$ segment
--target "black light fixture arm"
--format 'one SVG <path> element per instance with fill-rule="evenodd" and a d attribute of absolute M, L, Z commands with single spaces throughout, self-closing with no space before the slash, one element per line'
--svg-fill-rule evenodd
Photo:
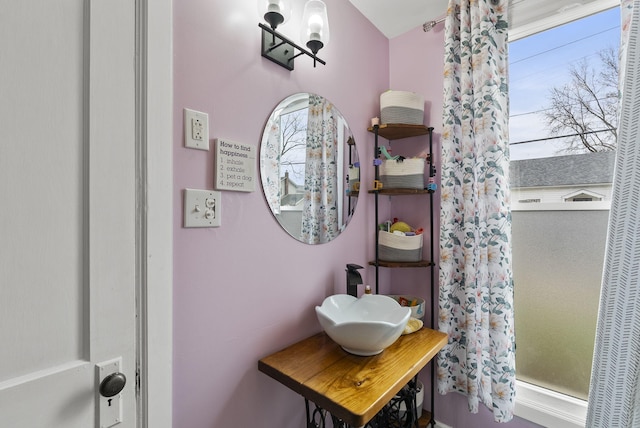
<path fill-rule="evenodd" d="M 319 58 L 313 53 L 299 46 L 278 32 L 266 25 L 260 23 L 258 24 L 262 31 L 262 56 L 290 70 L 294 69 L 294 58 L 304 54 L 314 59 L 314 68 L 317 62 L 326 65 L 326 62 Z M 295 54 L 293 49 L 297 49 L 299 53 Z"/>

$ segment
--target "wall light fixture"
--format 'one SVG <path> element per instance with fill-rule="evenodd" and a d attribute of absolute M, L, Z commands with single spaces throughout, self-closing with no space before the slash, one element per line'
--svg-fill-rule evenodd
<path fill-rule="evenodd" d="M 260 13 L 269 26 L 259 23 L 259 26 L 262 30 L 262 37 L 261 52 L 262 56 L 289 70 L 294 70 L 294 59 L 301 55 L 306 55 L 314 59 L 314 68 L 317 61 L 325 66 L 326 62 L 317 57 L 317 52 L 329 42 L 329 27 L 325 2 L 318 0 L 309 0 L 305 5 L 301 27 L 302 40 L 309 50 L 299 46 L 283 35 L 277 32 L 276 28 L 287 20 L 291 13 L 290 0 L 258 0 L 258 6 Z"/>

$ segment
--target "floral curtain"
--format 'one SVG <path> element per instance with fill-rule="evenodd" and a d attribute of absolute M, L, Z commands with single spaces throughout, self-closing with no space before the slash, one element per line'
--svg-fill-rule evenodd
<path fill-rule="evenodd" d="M 261 177 L 267 202 L 274 214 L 280 214 L 280 155 L 281 137 L 279 115 L 275 115 L 275 119 L 271 117 L 266 125 L 267 133 L 263 138 L 260 160 L 260 167 Z"/>
<path fill-rule="evenodd" d="M 586 426 L 590 428 L 630 428 L 640 426 L 640 310 L 638 304 L 640 300 L 640 214 L 638 210 L 638 197 L 640 190 L 640 126 L 638 120 L 638 109 L 640 105 L 640 0 L 622 0 L 621 5 L 622 33 L 621 38 L 621 78 L 622 97 L 612 198 L 601 292 L 589 396 Z"/>
<path fill-rule="evenodd" d="M 338 235 L 338 220 L 337 199 L 341 196 L 336 194 L 337 161 L 336 163 L 337 151 L 336 145 L 337 137 L 337 124 L 333 112 L 332 104 L 323 97 L 311 94 L 309 98 L 305 172 L 305 192 L 303 204 L 302 241 L 308 243 L 326 243 Z"/>
<path fill-rule="evenodd" d="M 507 22 L 509 0 L 450 0 L 445 25 L 444 105 L 443 109 L 439 316 L 439 329 L 449 335 L 449 342 L 438 355 L 438 390 L 442 394 L 454 391 L 467 395 L 470 412 L 476 413 L 480 402 L 492 409 L 496 422 L 507 422 L 512 419 L 515 400 L 515 349 L 511 255 L 511 224 L 509 180 L 507 71 L 508 67 Z"/>

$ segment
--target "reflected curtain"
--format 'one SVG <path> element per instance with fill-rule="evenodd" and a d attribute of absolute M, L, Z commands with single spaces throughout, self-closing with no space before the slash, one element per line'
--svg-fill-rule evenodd
<path fill-rule="evenodd" d="M 337 124 L 333 112 L 332 104 L 324 98 L 316 95 L 310 95 L 307 132 L 305 174 L 302 229 L 302 241 L 308 243 L 326 243 L 338 235 L 338 220 L 337 199 L 341 196 L 336 194 L 337 185 L 336 181 L 337 173 L 337 149 L 336 145 L 337 137 Z"/>
<path fill-rule="evenodd" d="M 281 193 L 280 192 L 281 183 L 280 172 L 281 142 L 280 119 L 278 114 L 275 119 L 270 118 L 266 126 L 268 131 L 266 138 L 263 142 L 263 147 L 260 158 L 260 172 L 266 199 L 269 206 L 274 214 L 280 214 Z"/>
<path fill-rule="evenodd" d="M 443 110 L 440 254 L 439 329 L 449 335 L 448 343 L 438 355 L 438 391 L 443 394 L 454 391 L 467 395 L 470 412 L 477 413 L 480 402 L 492 409 L 496 422 L 507 422 L 512 419 L 515 400 L 515 350 L 511 253 L 511 219 L 508 181 L 508 98 L 507 81 L 508 59 L 507 32 L 508 0 L 450 0 L 445 25 L 444 105 Z"/>
<path fill-rule="evenodd" d="M 607 242 L 591 378 L 586 426 L 593 428 L 627 428 L 640 426 L 640 305 L 640 215 L 638 208 L 640 201 L 640 125 L 638 120 L 640 98 L 640 1 L 621 1 L 622 33 L 621 38 L 621 63 L 620 67 L 622 88 L 621 114 L 619 122 L 618 141 Z"/>

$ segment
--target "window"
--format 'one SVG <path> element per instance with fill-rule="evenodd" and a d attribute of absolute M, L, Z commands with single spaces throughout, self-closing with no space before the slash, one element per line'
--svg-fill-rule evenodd
<path fill-rule="evenodd" d="M 619 8 L 614 8 L 510 43 L 510 131 L 513 232 L 513 267 L 515 287 L 516 338 L 517 342 L 516 367 L 519 382 L 517 414 L 546 426 L 583 426 L 590 377 L 614 165 L 617 97 L 617 53 L 620 33 Z M 603 121 L 581 113 L 601 106 L 611 120 Z M 537 414 L 525 409 L 524 402 L 538 408 L 558 408 L 558 415 L 551 417 L 542 410 Z M 596 96 L 591 98 L 580 91 L 580 83 L 586 84 Z"/>

